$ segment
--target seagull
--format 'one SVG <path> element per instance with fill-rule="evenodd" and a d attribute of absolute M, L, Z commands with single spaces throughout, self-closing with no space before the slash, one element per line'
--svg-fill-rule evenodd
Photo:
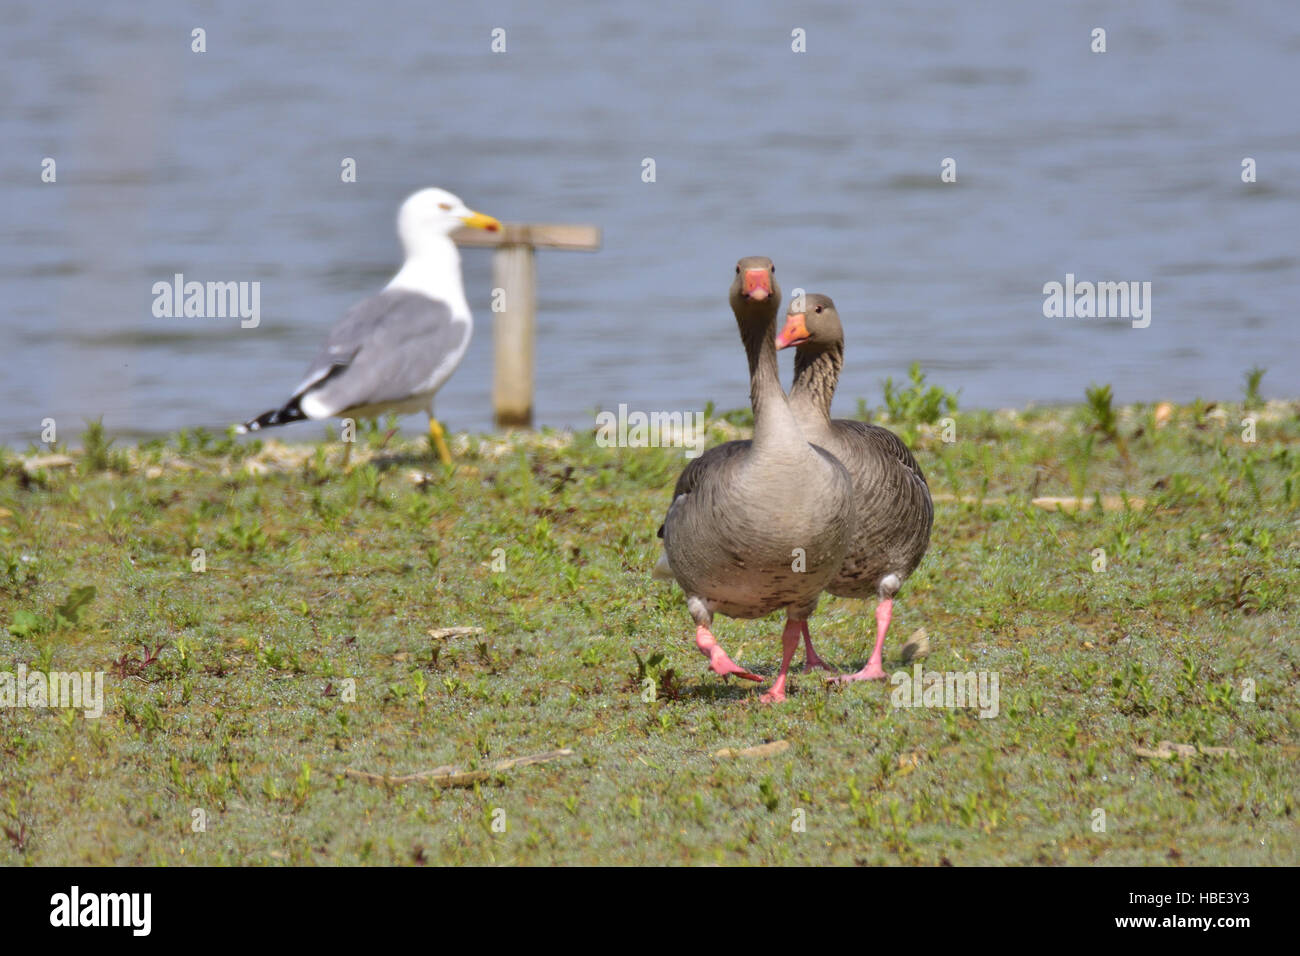
<path fill-rule="evenodd" d="M 405 254 L 404 264 L 382 292 L 358 303 L 333 327 L 323 347 L 286 403 L 236 427 L 239 434 L 302 420 L 336 417 L 375 418 L 389 412 L 404 414 L 425 411 L 429 417 L 429 434 L 442 463 L 452 463 L 443 428 L 434 415 L 433 397 L 464 359 L 472 334 L 472 318 L 463 289 L 459 252 L 449 235 L 462 225 L 494 232 L 502 228 L 497 219 L 469 209 L 460 198 L 443 189 L 425 188 L 409 196 L 398 210 L 397 229 Z"/>

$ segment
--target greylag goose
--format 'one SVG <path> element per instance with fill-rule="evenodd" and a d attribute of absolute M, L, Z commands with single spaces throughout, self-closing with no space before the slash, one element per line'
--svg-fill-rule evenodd
<path fill-rule="evenodd" d="M 804 440 L 779 381 L 774 335 L 780 295 L 770 259 L 752 256 L 739 261 L 729 297 L 749 361 L 754 436 L 751 442 L 730 444 L 694 460 L 680 475 L 661 532 L 667 565 L 686 595 L 688 609 L 697 626 L 696 643 L 715 673 L 759 681 L 763 679 L 732 662 L 710 630 L 715 612 L 736 618 L 755 618 L 786 609 L 781 670 L 762 701 L 784 701 L 789 665 L 821 591 L 839 569 L 855 528 L 852 481 L 841 462 Z"/>
<path fill-rule="evenodd" d="M 396 226 L 406 255 L 403 266 L 381 293 L 355 305 L 332 329 L 325 344 L 286 403 L 245 423 L 238 431 L 251 431 L 301 420 L 335 417 L 372 418 L 391 411 L 401 414 L 427 411 L 430 437 L 443 463 L 451 462 L 443 431 L 433 412 L 433 396 L 450 377 L 466 354 L 472 332 L 472 317 L 464 294 L 458 249 L 449 235 L 463 225 L 495 232 L 501 225 L 496 219 L 470 210 L 459 198 L 443 189 L 427 188 L 410 195 L 401 205 Z"/>
<path fill-rule="evenodd" d="M 793 304 L 776 344 L 779 350 L 796 345 L 795 376 L 789 404 L 807 440 L 830 451 L 845 465 L 853 479 L 857 528 L 843 565 L 826 590 L 834 595 L 861 598 L 876 594 L 876 641 L 869 660 L 860 671 L 833 679 L 843 681 L 883 679 L 887 676 L 883 669 L 883 643 L 891 620 L 893 601 L 903 582 L 918 565 L 927 548 L 933 521 L 933 506 L 924 475 L 904 442 L 885 428 L 851 420 L 831 420 L 831 402 L 843 364 L 843 330 L 833 301 L 825 295 L 807 294 Z M 809 665 L 821 663 L 813 657 L 809 644 Z"/>

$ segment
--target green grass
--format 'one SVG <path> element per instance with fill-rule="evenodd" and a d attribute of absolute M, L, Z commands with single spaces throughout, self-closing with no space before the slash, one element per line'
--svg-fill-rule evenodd
<path fill-rule="evenodd" d="M 1001 713 L 983 720 L 972 710 L 892 707 L 885 683 L 831 689 L 797 673 L 786 705 L 761 706 L 757 688 L 724 683 L 706 672 L 677 587 L 650 580 L 660 522 L 683 457 L 673 449 L 601 449 L 589 435 L 470 439 L 449 474 L 429 464 L 424 443 L 403 444 L 341 473 L 337 445 L 291 449 L 192 432 L 132 449 L 110 447 L 99 430 L 72 466 L 46 468 L 0 451 L 0 669 L 106 671 L 106 714 L 96 721 L 71 711 L 0 708 L 0 864 L 483 863 L 1298 864 L 1297 791 L 1300 432 L 1295 406 L 1272 402 L 1256 412 L 1258 442 L 1241 442 L 1242 405 L 1177 408 L 1167 422 L 1151 407 L 1115 408 L 1098 393 L 1089 408 L 954 413 L 956 442 L 944 443 L 938 426 L 916 424 L 916 452 L 937 499 L 932 549 L 897 601 L 885 668 L 910 669 L 895 656 L 905 637 L 923 625 L 931 644 L 926 670 L 997 672 Z M 872 605 L 827 597 L 811 625 L 821 655 L 845 670 L 863 665 L 872 631 Z M 383 787 L 343 776 L 345 768 L 400 775 L 452 764 L 469 769 L 564 746 L 574 757 L 504 772 L 471 788 Z M 736 660 L 771 676 L 778 665 L 780 620 L 718 622 L 719 639 Z M 1150 760 L 1134 754 L 1163 740 L 1234 748 L 1236 756 Z M 1128 510 L 1044 511 L 1033 497 L 1128 495 Z M 787 751 L 755 760 L 715 758 L 715 751 L 788 739 Z M 484 633 L 434 640 L 429 630 L 475 626 Z"/>

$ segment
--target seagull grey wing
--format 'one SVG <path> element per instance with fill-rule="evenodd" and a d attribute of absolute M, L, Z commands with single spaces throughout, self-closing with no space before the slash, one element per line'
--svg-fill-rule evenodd
<path fill-rule="evenodd" d="M 295 394 L 311 417 L 325 417 L 356 408 L 396 403 L 434 391 L 448 378 L 464 354 L 470 333 L 469 323 L 455 320 L 447 304 L 413 292 L 388 291 L 359 303 L 334 327 Z"/>

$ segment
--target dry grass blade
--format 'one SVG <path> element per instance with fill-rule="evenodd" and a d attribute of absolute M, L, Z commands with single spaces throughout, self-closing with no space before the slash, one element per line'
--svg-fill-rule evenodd
<path fill-rule="evenodd" d="M 447 627 L 445 628 L 430 629 L 427 633 L 431 638 L 438 639 L 442 639 L 450 637 L 471 635 L 483 633 L 484 628 L 476 627 Z"/>
<path fill-rule="evenodd" d="M 1183 757 L 1194 757 L 1198 755 L 1215 756 L 1236 756 L 1236 750 L 1226 747 L 1211 747 L 1189 744 L 1180 744 L 1165 740 L 1160 742 L 1154 750 L 1140 747 L 1132 748 L 1135 755 L 1151 759 L 1170 759 L 1176 756 Z"/>
<path fill-rule="evenodd" d="M 461 769 L 452 764 L 405 775 L 383 775 L 349 768 L 344 770 L 344 776 L 354 779 L 391 786 L 417 782 L 427 782 L 437 786 L 448 787 L 469 786 L 487 779 L 493 774 L 514 768 L 547 762 L 573 755 L 574 751 L 569 747 L 501 761 L 490 768 L 470 771 Z"/>
<path fill-rule="evenodd" d="M 773 742 L 742 749 L 725 748 L 715 752 L 714 756 L 720 758 L 745 758 L 749 759 L 764 758 L 777 755 L 790 749 L 790 744 L 788 740 L 779 740 Z"/>

